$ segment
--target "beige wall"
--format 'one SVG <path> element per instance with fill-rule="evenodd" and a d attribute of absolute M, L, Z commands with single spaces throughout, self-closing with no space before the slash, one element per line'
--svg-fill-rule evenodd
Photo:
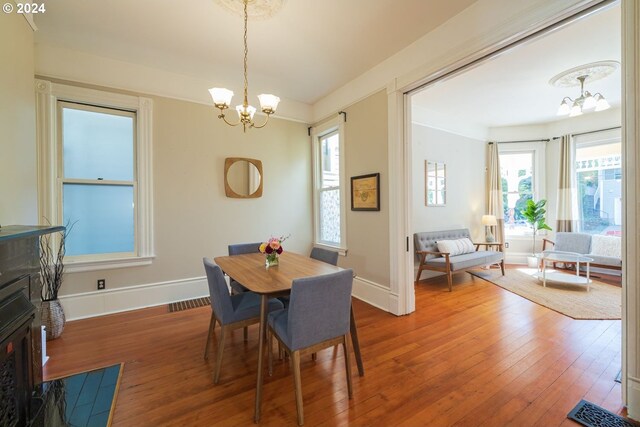
<path fill-rule="evenodd" d="M 154 229 L 156 257 L 152 265 L 148 266 L 67 274 L 62 294 L 72 294 L 96 290 L 96 279 L 106 278 L 107 289 L 203 276 L 202 258 L 227 254 L 227 244 L 258 241 L 274 236 L 292 234 L 284 245 L 285 249 L 303 253 L 310 252 L 312 237 L 311 189 L 311 154 L 306 124 L 273 118 L 264 129 L 253 129 L 243 133 L 241 128 L 228 126 L 217 118 L 217 111 L 210 106 L 154 96 L 153 103 Z M 247 157 L 262 160 L 264 170 L 264 190 L 262 199 L 230 199 L 225 197 L 223 177 L 225 157 Z"/>
<path fill-rule="evenodd" d="M 388 152 L 387 97 L 385 91 L 381 91 L 343 110 L 348 113 L 345 125 L 345 183 L 347 187 L 346 227 L 348 252 L 346 257 L 340 257 L 339 266 L 352 269 L 361 278 L 372 281 L 386 287 L 390 287 L 389 256 L 389 213 L 388 174 Z M 350 177 L 380 172 L 381 211 L 350 211 Z"/>
<path fill-rule="evenodd" d="M 34 65 L 33 32 L 23 17 L 15 13 L 9 14 L 1 13 L 0 18 L 0 225 L 19 224 L 37 224 L 37 209 L 35 123 Z"/>
<path fill-rule="evenodd" d="M 413 232 L 434 231 L 461 228 L 469 228 L 473 239 L 484 239 L 484 231 L 480 220 L 485 211 L 485 180 L 486 146 L 485 142 L 428 127 L 415 124 L 412 127 L 413 225 Z M 441 207 L 425 207 L 425 160 L 444 162 L 446 166 L 446 176 L 447 196 L 446 205 Z"/>
<path fill-rule="evenodd" d="M 486 143 L 477 140 L 413 123 L 412 130 L 412 219 L 413 233 L 427 231 L 468 228 L 474 241 L 484 241 L 484 230 L 480 220 L 485 211 L 485 185 Z M 446 176 L 447 196 L 446 205 L 441 207 L 425 207 L 425 160 L 444 162 L 446 166 Z M 421 279 L 441 274 L 432 272 L 422 272 Z M 416 271 L 418 263 L 415 259 Z"/>

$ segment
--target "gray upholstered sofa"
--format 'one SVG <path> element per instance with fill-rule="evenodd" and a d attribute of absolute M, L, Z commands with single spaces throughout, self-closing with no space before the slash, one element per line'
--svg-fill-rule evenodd
<path fill-rule="evenodd" d="M 446 273 L 450 292 L 452 289 L 452 274 L 472 268 L 494 264 L 499 264 L 504 276 L 504 256 L 502 243 L 482 243 L 480 244 L 474 243 L 476 251 L 453 256 L 448 253 L 439 252 L 437 242 L 441 240 L 454 240 L 464 238 L 470 239 L 470 234 L 468 229 L 458 229 L 452 230 L 414 233 L 414 245 L 416 253 L 419 259 L 419 268 L 416 279 L 417 283 L 423 270 L 428 270 Z M 495 251 L 479 250 L 479 246 L 494 246 L 499 250 Z"/>
<path fill-rule="evenodd" d="M 566 232 L 556 232 L 555 242 L 548 239 L 543 239 L 543 250 L 552 249 L 558 251 L 578 253 L 594 259 L 590 264 L 593 267 L 621 270 L 622 266 L 621 252 L 621 238 L 614 236 L 608 236 L 592 235 L 584 233 Z"/>

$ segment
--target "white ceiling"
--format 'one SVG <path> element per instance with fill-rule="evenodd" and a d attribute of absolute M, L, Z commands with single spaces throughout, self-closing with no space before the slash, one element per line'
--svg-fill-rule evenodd
<path fill-rule="evenodd" d="M 579 87 L 569 88 L 552 87 L 548 82 L 555 75 L 576 66 L 603 60 L 621 60 L 620 19 L 620 6 L 616 5 L 507 52 L 470 70 L 430 86 L 411 97 L 414 114 L 413 121 L 455 132 L 455 126 L 464 126 L 471 131 L 485 128 L 546 123 L 563 119 L 555 115 L 564 95 L 575 99 L 579 94 Z M 619 69 L 613 74 L 601 80 L 586 84 L 585 89 L 593 93 L 601 92 L 613 108 L 621 106 L 621 73 Z"/>
<path fill-rule="evenodd" d="M 476 0 L 288 0 L 280 12 L 270 19 L 249 21 L 249 84 L 250 96 L 263 92 L 310 104 L 345 84 L 424 35 L 472 4 Z M 42 46 L 53 45 L 195 77 L 210 81 L 212 86 L 237 87 L 242 83 L 243 18 L 224 9 L 212 0 L 45 0 L 46 13 L 35 17 L 38 30 L 35 41 Z"/>

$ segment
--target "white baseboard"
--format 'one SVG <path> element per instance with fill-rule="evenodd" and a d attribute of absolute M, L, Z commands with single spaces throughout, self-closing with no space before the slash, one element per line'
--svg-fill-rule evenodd
<path fill-rule="evenodd" d="M 507 251 L 506 253 L 505 251 L 505 263 L 508 264 L 522 264 L 526 265 L 527 263 L 527 257 L 530 256 L 530 253 L 515 252 L 511 252 Z"/>
<path fill-rule="evenodd" d="M 183 300 L 207 296 L 208 292 L 207 282 L 205 277 L 194 278 L 140 285 L 126 287 L 101 291 L 95 291 L 79 294 L 66 295 L 59 298 L 63 306 L 66 319 L 70 321 L 156 306 Z M 379 284 L 362 278 L 354 278 L 353 296 L 384 311 L 389 311 L 391 294 L 390 289 Z"/>
<path fill-rule="evenodd" d="M 166 304 L 173 302 L 207 296 L 209 294 L 206 277 L 201 277 L 147 284 L 79 294 L 66 295 L 59 298 L 64 308 L 66 320 L 76 320 Z"/>
<path fill-rule="evenodd" d="M 392 296 L 389 288 L 372 281 L 358 277 L 354 278 L 352 296 L 385 311 L 390 312 L 390 299 Z"/>

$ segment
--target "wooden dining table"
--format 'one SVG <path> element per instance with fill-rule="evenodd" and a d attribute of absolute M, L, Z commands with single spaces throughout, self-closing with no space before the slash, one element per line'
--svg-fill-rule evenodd
<path fill-rule="evenodd" d="M 279 257 L 279 265 L 266 268 L 264 254 L 258 253 L 215 257 L 214 260 L 224 272 L 249 290 L 261 295 L 259 334 L 259 348 L 254 420 L 256 423 L 260 420 L 263 379 L 266 329 L 267 321 L 267 303 L 269 298 L 285 295 L 290 292 L 293 279 L 329 274 L 343 270 L 342 268 L 313 259 L 309 257 L 291 252 L 283 252 Z M 364 369 L 361 356 L 353 308 L 351 308 L 351 318 L 350 331 L 359 374 L 364 377 Z"/>

